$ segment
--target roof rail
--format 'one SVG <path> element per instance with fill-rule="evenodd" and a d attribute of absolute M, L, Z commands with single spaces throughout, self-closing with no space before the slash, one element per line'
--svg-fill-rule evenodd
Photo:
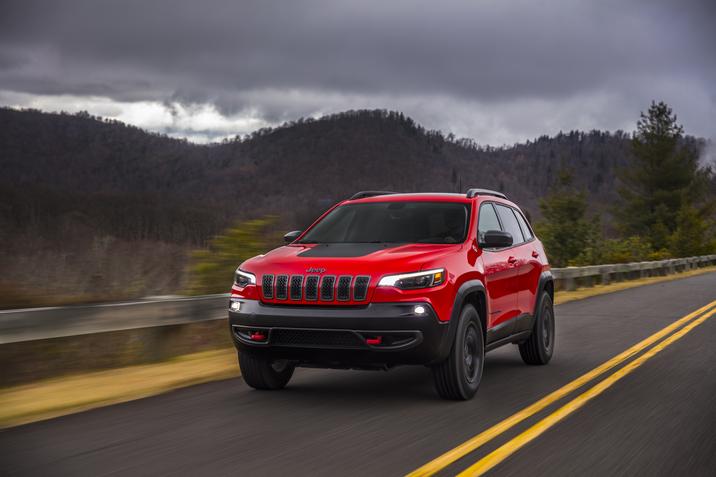
<path fill-rule="evenodd" d="M 371 197 L 384 195 L 388 195 L 397 194 L 396 192 L 386 191 L 360 191 L 355 194 L 348 199 L 353 200 Z"/>
<path fill-rule="evenodd" d="M 471 188 L 467 190 L 466 197 L 471 198 L 481 195 L 500 197 L 500 198 L 507 199 L 507 196 L 503 193 L 487 189 L 475 188 Z"/>

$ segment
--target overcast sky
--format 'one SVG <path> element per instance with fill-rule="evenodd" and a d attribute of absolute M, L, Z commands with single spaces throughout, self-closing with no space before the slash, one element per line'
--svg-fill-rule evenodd
<path fill-rule="evenodd" d="M 81 110 L 198 141 L 216 140 L 294 119 L 359 108 L 383 108 L 403 111 L 425 126 L 469 137 L 482 144 L 501 145 L 571 129 L 633 130 L 640 111 L 646 109 L 652 99 L 668 101 L 690 134 L 716 138 L 716 11 L 713 0 L 577 1 L 478 1 L 327 0 L 323 1 L 51 0 L 0 0 L 0 105 L 71 111 Z"/>

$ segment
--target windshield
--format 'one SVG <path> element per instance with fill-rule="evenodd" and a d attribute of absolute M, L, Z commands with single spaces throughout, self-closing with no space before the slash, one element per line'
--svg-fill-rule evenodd
<path fill-rule="evenodd" d="M 451 244 L 463 242 L 466 238 L 470 208 L 468 204 L 452 202 L 376 202 L 371 203 L 346 204 L 334 209 L 309 231 L 305 235 L 298 243 L 420 243 Z"/>

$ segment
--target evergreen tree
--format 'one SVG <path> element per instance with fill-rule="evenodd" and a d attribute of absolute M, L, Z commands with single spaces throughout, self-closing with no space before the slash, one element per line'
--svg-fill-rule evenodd
<path fill-rule="evenodd" d="M 573 188 L 573 177 L 568 171 L 562 170 L 559 174 L 557 181 L 551 192 L 540 201 L 540 209 L 544 219 L 535 226 L 537 233 L 544 245 L 552 265 L 558 267 L 569 265 L 583 253 L 594 237 L 597 225 L 589 220 L 586 215 L 587 209 L 587 197 L 585 191 L 578 191 Z"/>
<path fill-rule="evenodd" d="M 676 231 L 680 210 L 684 204 L 694 203 L 703 197 L 704 190 L 703 171 L 699 170 L 697 150 L 685 144 L 683 137 L 683 130 L 671 108 L 663 102 L 652 102 L 647 114 L 642 112 L 632 142 L 632 159 L 628 167 L 619 176 L 622 185 L 618 188 L 622 201 L 617 207 L 615 214 L 623 236 L 641 236 L 649 239 L 656 250 L 668 247 L 670 236 Z"/>
<path fill-rule="evenodd" d="M 278 241 L 269 231 L 277 219 L 269 216 L 259 219 L 249 220 L 228 229 L 223 234 L 212 239 L 207 248 L 195 251 L 192 255 L 192 261 L 189 271 L 189 283 L 187 292 L 191 294 L 199 294 L 227 292 L 232 279 L 232 275 L 238 265 L 245 260 L 265 252 L 274 247 Z"/>

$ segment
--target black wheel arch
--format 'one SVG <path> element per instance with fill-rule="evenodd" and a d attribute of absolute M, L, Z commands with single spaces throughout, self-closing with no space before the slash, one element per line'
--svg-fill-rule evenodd
<path fill-rule="evenodd" d="M 466 304 L 471 304 L 477 310 L 481 324 L 483 336 L 483 340 L 486 340 L 486 335 L 488 310 L 488 306 L 486 290 L 482 281 L 478 279 L 473 279 L 465 282 L 459 287 L 456 293 L 452 310 L 448 324 L 449 328 L 449 332 L 445 335 L 440 352 L 441 359 L 446 358 L 454 341 L 458 326 L 461 311 Z"/>
<path fill-rule="evenodd" d="M 537 289 L 535 304 L 534 308 L 533 317 L 536 316 L 539 310 L 542 294 L 546 291 L 549 295 L 553 303 L 554 301 L 554 280 L 552 272 L 548 270 L 542 272 L 539 278 Z"/>

